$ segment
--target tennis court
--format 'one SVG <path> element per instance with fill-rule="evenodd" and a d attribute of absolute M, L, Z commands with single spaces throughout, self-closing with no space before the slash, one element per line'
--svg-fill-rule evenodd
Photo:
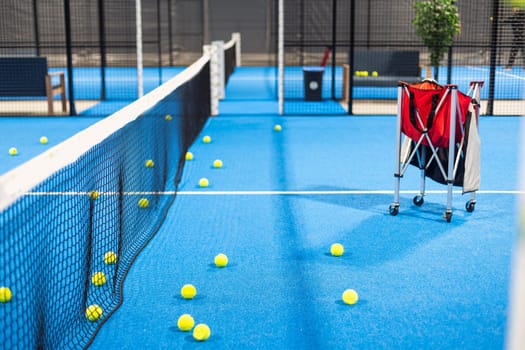
<path fill-rule="evenodd" d="M 505 340 L 511 256 L 516 239 L 517 167 L 516 145 L 519 141 L 520 117 L 484 117 L 480 119 L 480 134 L 483 142 L 482 163 L 482 184 L 475 213 L 464 212 L 464 196 L 454 195 L 454 220 L 447 224 L 441 217 L 445 194 L 441 185 L 429 185 L 430 192 L 423 207 L 414 207 L 411 200 L 417 188 L 418 171 L 409 172 L 404 180 L 400 214 L 394 218 L 387 213 L 392 198 L 395 116 L 340 117 L 305 117 L 283 118 L 275 113 L 243 114 L 243 104 L 255 111 L 268 109 L 267 103 L 249 96 L 264 96 L 265 82 L 248 89 L 243 89 L 245 70 L 240 66 L 230 78 L 224 103 L 226 114 L 210 118 L 191 149 L 195 159 L 186 162 L 177 196 L 158 232 L 136 259 L 124 282 L 122 306 L 101 327 L 90 348 L 162 348 L 358 348 L 502 348 Z M 32 147 L 27 151 L 36 154 L 43 145 L 35 142 L 46 127 L 57 134 L 48 133 L 52 141 L 63 139 L 95 120 L 85 117 L 71 127 L 69 118 L 56 121 L 43 120 L 23 127 L 24 120 L 0 119 L 13 139 Z M 177 318 L 184 313 L 191 313 L 197 322 L 208 323 L 213 334 L 206 343 L 197 343 L 191 336 L 177 329 Z M 348 287 L 359 292 L 359 302 L 351 307 L 341 302 L 341 294 Z M 186 283 L 193 283 L 199 292 L 193 301 L 181 299 L 180 288 Z M 225 269 L 213 266 L 213 257 L 222 251 L 231 260 Z M 332 257 L 328 251 L 333 242 L 342 242 L 346 251 L 342 257 Z M 198 179 L 206 176 L 210 182 L 209 188 L 199 188 Z M 218 170 L 212 167 L 213 159 L 222 159 L 224 166 Z M 19 158 L 3 156 L 5 164 L 23 158 L 21 153 Z M 203 135 L 210 135 L 213 141 L 207 144 L 200 141 Z M 282 132 L 272 130 L 276 122 L 282 125 Z M 17 128 L 25 133 L 16 135 Z"/>
<path fill-rule="evenodd" d="M 401 97 L 405 86 L 352 86 L 355 72 L 345 72 L 347 42 L 335 41 L 335 33 L 349 35 L 350 28 L 336 11 L 356 11 L 354 2 L 331 2 L 331 7 L 307 0 L 288 1 L 285 11 L 301 10 L 301 25 L 279 23 L 276 61 L 241 65 L 241 58 L 254 61 L 251 43 L 236 33 L 205 43 L 192 63 L 176 65 L 170 61 L 183 55 L 169 41 L 170 63 L 164 65 L 162 29 L 177 22 L 161 17 L 193 13 L 195 4 L 157 1 L 156 5 L 143 9 L 147 66 L 142 66 L 139 37 L 134 45 L 108 40 L 107 63 L 93 63 L 107 48 L 84 43 L 86 51 L 64 66 L 56 54 L 48 54 L 50 72 L 66 71 L 68 112 L 46 116 L 47 96 L 0 97 L 0 238 L 0 348 L 13 349 L 513 349 L 521 349 L 522 284 L 515 262 L 522 239 L 523 183 L 523 66 L 504 67 L 502 56 L 489 57 L 491 62 L 470 60 L 471 51 L 479 55 L 468 28 L 480 28 L 469 15 L 464 17 L 466 32 L 439 69 L 439 84 L 446 85 L 451 76 L 459 91 L 466 92 L 471 81 L 486 81 L 479 98 L 469 96 L 469 114 L 464 120 L 454 87 L 445 87 L 452 97 L 450 113 L 457 113 L 459 129 L 447 135 L 463 160 L 478 131 L 481 142 L 479 178 L 475 207 L 465 203 L 473 198 L 458 185 L 452 193 L 452 210 L 449 217 L 447 186 L 427 178 L 423 204 L 420 169 L 410 161 L 404 174 L 399 172 L 401 138 L 407 140 Z M 329 17 L 334 22 L 331 64 L 323 65 L 321 100 L 312 100 L 304 68 L 319 60 L 321 46 L 315 38 Z M 118 23 L 104 21 L 105 9 L 128 25 L 129 6 L 101 1 L 96 16 L 91 3 L 84 6 L 91 20 L 73 26 L 107 25 L 109 39 L 118 37 Z M 466 168 L 448 161 L 448 175 L 442 174 L 450 187 Z M 415 49 L 411 44 L 377 45 L 383 52 Z M 408 93 L 410 118 L 421 118 L 413 95 Z M 433 97 L 430 115 L 446 114 Z M 181 289 L 191 283 L 196 289 L 195 296 L 185 296 Z M 269 15 L 284 1 L 272 1 L 265 3 Z M 194 323 L 183 329 L 180 316 L 190 314 Z M 307 22 L 322 24 L 311 38 Z M 217 267 L 217 255 L 226 254 L 228 264 Z M 331 252 L 335 242 L 345 248 L 341 255 Z M 353 301 L 344 297 L 349 290 L 358 295 Z M 202 323 L 210 330 L 199 340 Z M 467 139 L 451 140 L 460 133 L 468 134 Z M 136 49 L 136 57 L 127 57 L 129 48 Z M 344 95 L 349 82 L 352 89 L 346 101 Z M 0 40 L 0 52 L 11 48 Z M 421 163 L 426 154 L 413 152 Z M 278 23 L 266 17 L 269 28 Z M 47 7 L 34 5 L 34 13 Z M 74 102 L 77 114 L 69 115 Z M 357 39 L 356 49 L 366 46 Z M 84 8 L 72 2 L 74 11 Z M 433 130 L 421 130 L 422 138 Z M 502 43 L 494 52 L 508 48 Z M 127 63 L 136 58 L 137 67 Z"/>
<path fill-rule="evenodd" d="M 519 118 L 483 118 L 480 123 L 483 140 L 483 186 L 476 211 L 471 214 L 463 211 L 463 197 L 455 195 L 455 218 L 449 225 L 440 217 L 444 194 L 436 186 L 422 209 L 410 204 L 414 193 L 403 193 L 401 215 L 391 218 L 386 209 L 391 200 L 393 118 L 369 116 L 352 119 L 333 117 L 300 117 L 284 120 L 270 114 L 263 117 L 238 114 L 211 118 L 202 133 L 213 138 L 211 145 L 197 141 L 191 149 L 196 158 L 186 165 L 181 187 L 163 227 L 139 257 L 129 273 L 124 288 L 125 302 L 100 331 L 91 348 L 133 348 L 138 342 L 150 348 L 195 348 L 341 348 L 353 349 L 374 348 L 502 348 L 504 343 L 511 254 L 516 235 L 516 157 L 511 140 L 518 141 Z M 209 324 L 213 335 L 206 344 L 199 344 L 176 328 L 177 317 L 183 313 L 191 313 L 197 321 Z M 359 291 L 360 301 L 351 307 L 341 302 L 341 294 L 347 287 Z M 181 299 L 179 291 L 184 283 L 193 283 L 198 289 L 197 297 L 190 301 Z M 227 268 L 219 269 L 213 265 L 213 257 L 220 252 L 226 253 L 231 261 Z M 343 258 L 331 257 L 328 250 L 333 242 L 342 242 L 346 250 Z M 197 187 L 198 178 L 208 176 L 211 186 L 204 190 Z M 211 164 L 217 157 L 224 161 L 223 169 L 213 169 Z M 276 122 L 283 123 L 283 131 L 277 134 L 272 128 Z M 229 87 L 236 89 L 235 73 Z"/>

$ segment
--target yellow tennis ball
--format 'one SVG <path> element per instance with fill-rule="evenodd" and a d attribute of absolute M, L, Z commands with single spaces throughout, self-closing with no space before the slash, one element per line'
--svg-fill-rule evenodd
<path fill-rule="evenodd" d="M 109 265 L 114 264 L 116 263 L 117 259 L 117 255 L 116 253 L 112 251 L 109 251 L 104 254 L 104 262 Z"/>
<path fill-rule="evenodd" d="M 149 200 L 146 198 L 140 198 L 138 202 L 138 206 L 141 208 L 147 208 L 149 205 Z"/>
<path fill-rule="evenodd" d="M 370 74 L 369 73 L 368 71 L 362 71 L 362 76 L 366 77 Z"/>
<path fill-rule="evenodd" d="M 210 143 L 211 141 L 211 137 L 207 135 L 202 138 L 204 139 L 202 139 L 204 143 Z"/>
<path fill-rule="evenodd" d="M 282 126 L 280 124 L 276 124 L 275 126 L 274 124 L 274 131 L 277 131 L 278 132 L 282 130 Z"/>
<path fill-rule="evenodd" d="M 379 75 L 377 71 L 373 71 L 372 74 L 373 77 L 378 77 L 378 75 Z"/>
<path fill-rule="evenodd" d="M 43 144 L 47 144 L 48 142 L 48 138 L 46 136 L 42 136 L 41 138 L 40 136 L 40 143 Z"/>
<path fill-rule="evenodd" d="M 217 267 L 226 267 L 228 263 L 228 258 L 225 254 L 221 253 L 220 253 L 214 257 L 214 262 Z"/>
<path fill-rule="evenodd" d="M 199 186 L 203 188 L 207 187 L 209 186 L 209 182 L 207 178 L 201 178 L 199 181 Z"/>
<path fill-rule="evenodd" d="M 102 272 L 95 272 L 92 276 L 92 283 L 96 286 L 101 286 L 105 284 L 106 282 L 106 277 L 104 273 Z"/>
<path fill-rule="evenodd" d="M 207 340 L 210 336 L 211 332 L 209 327 L 206 324 L 203 323 L 196 325 L 193 331 L 193 336 L 195 340 L 199 341 L 203 341 Z"/>
<path fill-rule="evenodd" d="M 345 303 L 351 305 L 355 304 L 358 300 L 358 295 L 356 291 L 352 289 L 348 289 L 344 291 L 342 295 L 342 299 L 344 302 Z"/>
<path fill-rule="evenodd" d="M 94 190 L 90 192 L 89 191 L 89 195 L 90 199 L 94 200 L 98 199 L 100 195 L 98 191 Z"/>
<path fill-rule="evenodd" d="M 154 167 L 154 161 L 150 159 L 148 159 L 147 161 L 146 159 L 145 166 L 149 168 Z"/>
<path fill-rule="evenodd" d="M 192 316 L 188 314 L 183 314 L 178 318 L 177 325 L 179 329 L 180 330 L 185 332 L 189 331 L 193 328 L 194 324 L 194 320 Z"/>
<path fill-rule="evenodd" d="M 223 164 L 222 160 L 218 159 L 216 159 L 213 163 L 213 167 L 216 168 L 220 168 L 224 165 Z"/>
<path fill-rule="evenodd" d="M 197 293 L 196 287 L 194 285 L 190 284 L 185 284 L 181 289 L 181 296 L 185 299 L 193 299 Z"/>
<path fill-rule="evenodd" d="M 11 147 L 8 152 L 10 154 L 8 155 L 14 156 L 18 154 L 18 152 L 17 148 L 13 147 Z"/>
<path fill-rule="evenodd" d="M 172 116 L 168 114 L 165 116 L 165 120 L 167 121 L 171 121 L 172 120 Z"/>
<path fill-rule="evenodd" d="M 185 159 L 188 160 L 193 160 L 194 158 L 194 157 L 193 153 L 188 151 L 187 153 L 186 151 Z"/>
<path fill-rule="evenodd" d="M 92 322 L 99 320 L 102 315 L 103 315 L 103 311 L 101 307 L 99 305 L 93 304 L 88 306 L 85 313 L 88 320 Z"/>
<path fill-rule="evenodd" d="M 0 287 L 0 303 L 6 303 L 12 300 L 12 293 L 9 287 Z"/>
<path fill-rule="evenodd" d="M 331 244 L 330 251 L 333 256 L 340 256 L 344 254 L 344 247 L 342 244 L 338 243 Z"/>

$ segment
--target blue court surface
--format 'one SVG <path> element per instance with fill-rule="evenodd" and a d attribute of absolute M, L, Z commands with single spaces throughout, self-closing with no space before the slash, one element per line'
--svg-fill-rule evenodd
<path fill-rule="evenodd" d="M 504 349 L 509 307 L 508 300 L 513 249 L 517 238 L 518 160 L 521 120 L 515 117 L 480 117 L 481 184 L 475 212 L 467 213 L 463 207 L 468 198 L 455 191 L 451 224 L 442 219 L 446 201 L 445 187 L 427 180 L 428 194 L 422 207 L 413 206 L 412 199 L 418 189 L 419 172 L 413 167 L 401 181 L 401 205 L 399 214 L 393 218 L 387 210 L 394 197 L 395 116 L 296 116 L 290 118 L 276 114 L 274 70 L 246 68 L 237 69 L 230 79 L 220 116 L 211 117 L 191 150 L 196 158 L 186 162 L 179 192 L 159 232 L 142 251 L 128 273 L 123 290 L 124 303 L 101 327 L 89 349 L 486 349 Z M 98 120 L 89 118 L 0 119 L 4 133 L 0 163 L 2 173 L 48 146 L 38 144 L 38 137 L 45 132 L 53 144 Z M 206 323 L 212 331 L 209 340 L 197 343 L 189 333 L 177 330 L 177 318 L 187 312 L 199 323 Z M 349 288 L 357 290 L 360 300 L 354 305 L 345 305 L 340 296 Z M 192 301 L 180 297 L 181 286 L 188 283 L 196 285 L 197 295 Z M 217 269 L 212 261 L 219 252 L 229 256 L 229 266 Z M 346 252 L 340 258 L 329 255 L 330 244 L 343 243 Z M 21 155 L 9 158 L 7 148 L 18 143 Z M 210 180 L 209 188 L 200 188 L 197 182 L 204 176 Z M 224 166 L 218 169 L 212 166 L 214 159 L 222 159 Z M 200 141 L 205 134 L 212 137 L 211 144 Z M 282 132 L 273 131 L 274 124 L 282 124 Z"/>

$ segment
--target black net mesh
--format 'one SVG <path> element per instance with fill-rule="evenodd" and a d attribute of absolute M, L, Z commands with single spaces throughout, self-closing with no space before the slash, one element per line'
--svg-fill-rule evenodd
<path fill-rule="evenodd" d="M 525 23 L 523 14 L 503 0 L 465 0 L 457 2 L 462 31 L 455 38 L 452 47 L 448 47 L 437 71 L 430 65 L 429 51 L 417 34 L 413 23 L 416 0 L 397 2 L 382 0 L 350 1 L 331 0 L 286 0 L 284 18 L 285 73 L 284 82 L 284 110 L 286 114 L 348 114 L 348 98 L 350 97 L 350 112 L 357 114 L 396 114 L 397 81 L 401 76 L 402 80 L 414 79 L 412 71 L 419 68 L 419 78 L 436 78 L 440 84 L 453 83 L 465 92 L 471 80 L 483 80 L 486 84 L 482 90 L 482 114 L 519 115 L 523 112 L 524 46 L 523 28 Z M 330 56 L 322 73 L 322 87 L 317 87 L 317 92 L 322 94 L 319 101 L 306 95 L 313 90 L 308 86 L 316 77 L 302 71 L 310 66 L 319 67 L 327 47 L 331 49 Z M 350 52 L 354 53 L 353 67 L 350 66 Z M 353 76 L 353 89 L 348 79 Z"/>
<path fill-rule="evenodd" d="M 39 1 L 33 0 L 6 0 L 0 6 L 0 57 L 38 56 L 46 58 L 50 71 L 67 71 L 66 9 L 65 4 L 69 3 L 73 93 L 77 113 L 82 114 L 106 116 L 115 111 L 115 104 L 108 103 L 96 106 L 101 101 L 132 101 L 138 97 L 137 78 L 136 12 L 135 1 L 119 0 L 66 1 L 60 0 Z M 203 43 L 202 26 L 202 2 L 183 0 L 142 0 L 143 76 L 145 93 L 150 91 L 168 80 L 201 56 Z M 2 105 L 0 113 L 4 115 L 28 114 L 47 115 L 46 96 L 40 93 L 40 97 L 28 100 L 26 95 L 18 96 L 17 100 L 22 102 Z M 56 101 L 56 108 L 52 114 L 65 114 Z"/>
<path fill-rule="evenodd" d="M 236 45 L 233 45 L 224 49 L 224 57 L 225 83 L 227 83 L 229 78 L 234 71 L 234 70 L 236 66 Z"/>
<path fill-rule="evenodd" d="M 128 269 L 137 254 L 159 228 L 175 195 L 183 166 L 185 152 L 200 131 L 210 114 L 210 64 L 203 58 L 194 67 L 196 74 L 177 88 L 158 100 L 152 108 L 144 108 L 144 98 L 87 130 L 87 134 L 109 133 L 109 137 L 90 147 L 74 161 L 55 173 L 3 210 L 0 216 L 0 287 L 7 287 L 12 295 L 11 301 L 0 303 L 0 343 L 4 349 L 52 348 L 56 349 L 81 348 L 87 345 L 96 331 L 122 301 L 122 283 Z M 113 120 L 131 117 L 137 118 L 111 132 L 102 128 Z M 80 133 L 62 145 L 63 155 L 72 142 L 87 142 Z M 3 181 L 0 185 L 1 194 L 11 191 Z M 50 163 L 60 161 L 47 154 Z M 60 158 L 60 151 L 55 150 L 56 158 Z"/>

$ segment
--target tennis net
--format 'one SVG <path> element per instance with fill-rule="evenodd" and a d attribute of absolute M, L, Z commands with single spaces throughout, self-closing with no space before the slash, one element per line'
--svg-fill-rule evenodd
<path fill-rule="evenodd" d="M 225 83 L 227 83 L 229 78 L 234 71 L 236 67 L 240 66 L 241 62 L 240 61 L 240 33 L 233 33 L 232 38 L 228 42 L 224 44 L 224 71 Z"/>
<path fill-rule="evenodd" d="M 159 229 L 175 196 L 182 173 L 186 152 L 200 132 L 210 114 L 211 103 L 210 82 L 210 57 L 205 54 L 197 61 L 171 80 L 128 106 L 0 177 L 0 288 L 0 299 L 11 299 L 0 304 L 0 342 L 3 348 L 80 348 L 88 346 L 103 323 L 121 304 L 123 280 L 135 257 Z"/>

